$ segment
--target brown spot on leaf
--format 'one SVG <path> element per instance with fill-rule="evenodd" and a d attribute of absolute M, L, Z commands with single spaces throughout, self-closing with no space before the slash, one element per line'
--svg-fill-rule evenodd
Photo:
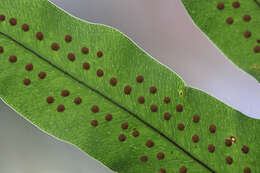
<path fill-rule="evenodd" d="M 245 31 L 244 33 L 244 37 L 247 38 L 251 37 L 251 32 L 249 31 Z"/>
<path fill-rule="evenodd" d="M 98 69 L 97 71 L 97 75 L 98 77 L 102 77 L 104 74 L 103 70 L 102 69 Z"/>
<path fill-rule="evenodd" d="M 215 151 L 215 146 L 213 144 L 209 144 L 208 146 L 208 150 L 211 154 L 212 153 Z"/>
<path fill-rule="evenodd" d="M 46 101 L 48 104 L 52 104 L 54 102 L 54 98 L 52 96 L 48 96 L 46 99 Z"/>
<path fill-rule="evenodd" d="M 155 86 L 151 86 L 150 89 L 150 93 L 154 94 L 155 93 L 157 92 L 157 88 Z"/>
<path fill-rule="evenodd" d="M 260 51 L 260 46 L 255 46 L 254 48 L 254 52 L 257 53 L 259 53 Z"/>
<path fill-rule="evenodd" d="M 117 82 L 117 79 L 114 77 L 113 76 L 110 80 L 110 84 L 113 86 L 116 86 Z"/>
<path fill-rule="evenodd" d="M 27 24 L 23 24 L 22 26 L 22 30 L 25 32 L 29 31 L 29 25 Z"/>
<path fill-rule="evenodd" d="M 161 152 L 157 154 L 157 159 L 160 160 L 164 159 L 165 156 L 164 153 Z"/>
<path fill-rule="evenodd" d="M 158 109 L 157 105 L 154 104 L 150 106 L 150 110 L 153 112 L 157 112 Z"/>
<path fill-rule="evenodd" d="M 234 20 L 232 19 L 234 18 L 228 17 L 226 20 L 227 24 L 232 24 Z"/>
<path fill-rule="evenodd" d="M 231 156 L 227 156 L 229 157 L 226 157 L 226 163 L 228 164 L 232 164 L 233 162 L 233 160 Z"/>
<path fill-rule="evenodd" d="M 121 142 L 125 141 L 126 137 L 124 134 L 120 134 L 118 138 L 120 142 L 121 140 Z"/>
<path fill-rule="evenodd" d="M 99 58 L 103 56 L 103 54 L 100 50 L 99 52 L 98 50 L 97 55 Z"/>
<path fill-rule="evenodd" d="M 136 81 L 139 83 L 142 83 L 144 79 L 144 77 L 140 75 L 136 77 Z"/>
<path fill-rule="evenodd" d="M 240 3 L 237 1 L 236 1 L 232 3 L 232 6 L 235 8 L 239 8 L 240 7 Z"/>
<path fill-rule="evenodd" d="M 26 86 L 30 84 L 31 82 L 29 78 L 25 78 L 23 82 L 24 82 L 24 86 L 25 84 Z"/>
<path fill-rule="evenodd" d="M 243 20 L 246 22 L 249 22 L 251 20 L 251 16 L 247 14 L 243 16 Z"/>
<path fill-rule="evenodd" d="M 199 142 L 199 136 L 195 134 L 195 135 L 192 136 L 192 141 L 195 143 Z"/>
<path fill-rule="evenodd" d="M 95 127 L 99 125 L 97 124 L 99 124 L 97 120 L 92 120 L 91 123 L 91 125 Z"/>
<path fill-rule="evenodd" d="M 75 59 L 75 54 L 71 53 L 68 53 L 68 56 L 67 56 L 70 61 L 74 61 Z"/>
<path fill-rule="evenodd" d="M 9 21 L 12 26 L 15 26 L 17 24 L 17 20 L 15 18 L 11 18 Z"/>
<path fill-rule="evenodd" d="M 93 105 L 91 109 L 92 112 L 95 113 L 99 112 L 99 107 L 97 105 Z"/>
<path fill-rule="evenodd" d="M 249 167 L 245 167 L 247 168 L 244 168 L 244 173 L 251 173 L 251 169 Z"/>
<path fill-rule="evenodd" d="M 224 3 L 223 2 L 219 2 L 217 6 L 217 7 L 219 10 L 223 10 L 224 8 Z"/>
<path fill-rule="evenodd" d="M 129 123 L 125 122 L 121 124 L 121 128 L 125 130 L 126 129 L 128 129 L 128 124 Z"/>
<path fill-rule="evenodd" d="M 166 104 L 170 103 L 170 97 L 166 97 L 165 96 L 164 101 Z"/>
<path fill-rule="evenodd" d="M 211 133 L 215 133 L 216 131 L 216 126 L 213 124 L 211 124 L 209 128 L 209 130 Z"/>
<path fill-rule="evenodd" d="M 184 124 L 180 123 L 179 125 L 178 123 L 178 129 L 181 131 L 183 131 L 185 127 Z"/>
<path fill-rule="evenodd" d="M 148 161 L 148 157 L 147 156 L 143 156 L 140 158 L 141 162 L 147 162 Z"/>
<path fill-rule="evenodd" d="M 143 96 L 139 96 L 138 98 L 138 102 L 141 104 L 143 104 L 145 102 L 145 98 Z"/>
<path fill-rule="evenodd" d="M 160 169 L 159 169 L 158 173 L 166 173 L 166 170 L 162 168 Z"/>
<path fill-rule="evenodd" d="M 58 43 L 52 43 L 51 48 L 52 50 L 56 51 L 60 50 L 58 49 L 60 48 Z"/>
<path fill-rule="evenodd" d="M 200 120 L 200 116 L 196 115 L 193 116 L 193 121 L 194 123 L 198 123 Z"/>
<path fill-rule="evenodd" d="M 84 62 L 82 66 L 83 66 L 83 69 L 88 70 L 90 69 L 90 64 L 88 62 Z"/>
<path fill-rule="evenodd" d="M 31 64 L 27 64 L 25 67 L 26 70 L 28 71 L 32 71 L 33 69 L 33 65 Z"/>
<path fill-rule="evenodd" d="M 64 38 L 67 43 L 71 42 L 72 40 L 72 36 L 68 35 L 66 35 L 65 38 Z"/>
<path fill-rule="evenodd" d="M 82 51 L 83 54 L 88 54 L 89 50 L 87 47 L 82 47 L 81 51 Z"/>
<path fill-rule="evenodd" d="M 43 40 L 44 37 L 42 32 L 37 32 L 36 34 L 36 38 L 39 40 Z"/>
<path fill-rule="evenodd" d="M 242 148 L 242 152 L 246 154 L 249 152 L 249 147 L 248 147 L 244 145 Z"/>
<path fill-rule="evenodd" d="M 187 168 L 184 166 L 183 166 L 179 169 L 180 173 L 186 173 L 187 172 Z"/>
<path fill-rule="evenodd" d="M 17 62 L 17 57 L 15 56 L 10 56 L 9 59 L 9 61 L 13 63 Z"/>
<path fill-rule="evenodd" d="M 6 15 L 0 14 L 0 20 L 1 22 L 5 20 L 6 17 L 4 16 Z"/>
<path fill-rule="evenodd" d="M 69 90 L 62 90 L 61 92 L 61 96 L 66 97 L 70 95 L 70 94 Z"/>
<path fill-rule="evenodd" d="M 112 115 L 111 114 L 107 114 L 105 118 L 107 122 L 108 121 L 111 121 L 112 119 Z"/>
<path fill-rule="evenodd" d="M 65 106 L 61 104 L 59 106 L 58 104 L 57 111 L 59 112 L 63 112 L 65 110 Z"/>
<path fill-rule="evenodd" d="M 170 120 L 171 116 L 171 114 L 167 112 L 165 112 L 164 115 L 164 119 L 166 120 Z"/>
<path fill-rule="evenodd" d="M 134 129 L 132 134 L 134 137 L 138 137 L 139 135 L 139 131 L 135 129 L 135 131 Z"/>
<path fill-rule="evenodd" d="M 0 47 L 0 53 L 3 53 L 4 51 L 4 49 L 1 45 Z"/>
<path fill-rule="evenodd" d="M 76 104 L 80 104 L 82 101 L 81 97 L 76 97 L 74 100 L 75 105 Z"/>
<path fill-rule="evenodd" d="M 125 94 L 129 95 L 130 94 L 132 89 L 131 90 L 131 86 L 127 85 L 126 87 L 125 85 L 124 92 Z"/>
<path fill-rule="evenodd" d="M 38 75 L 38 76 L 40 79 L 44 79 L 46 77 L 46 73 L 44 72 L 40 72 Z"/>
<path fill-rule="evenodd" d="M 230 139 L 226 139 L 225 141 L 225 145 L 228 147 L 232 146 L 232 140 Z"/>
<path fill-rule="evenodd" d="M 180 104 L 179 103 L 176 107 L 177 112 L 182 112 L 183 110 L 183 106 Z"/>
<path fill-rule="evenodd" d="M 150 148 L 154 146 L 154 142 L 152 140 L 148 140 L 146 143 L 146 145 L 149 149 Z"/>

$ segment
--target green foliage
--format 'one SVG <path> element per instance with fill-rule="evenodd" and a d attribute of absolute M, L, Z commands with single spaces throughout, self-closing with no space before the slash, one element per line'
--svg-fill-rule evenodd
<path fill-rule="evenodd" d="M 200 28 L 223 52 L 229 59 L 241 68 L 256 78 L 256 80 L 260 81 L 260 34 L 259 30 L 260 26 L 259 20 L 260 12 L 260 0 L 211 0 L 182 0 L 182 1 L 190 15 L 194 21 Z M 233 24 L 227 22 L 228 18 L 233 19 Z"/>
<path fill-rule="evenodd" d="M 260 168 L 257 163 L 260 158 L 260 121 L 249 118 L 201 91 L 187 87 L 181 79 L 173 72 L 150 57 L 126 37 L 116 30 L 105 26 L 84 22 L 67 14 L 45 0 L 28 0 L 10 1 L 0 0 L 1 4 L 0 11 L 0 66 L 0 97 L 28 120 L 45 131 L 59 138 L 74 144 L 115 171 L 122 173 L 139 173 L 206 172 L 242 172 L 251 170 L 251 172 L 260 172 Z M 233 162 L 229 165 L 225 159 L 232 157 Z M 40 36 L 38 32 L 43 34 L 42 41 Z M 82 47 L 89 48 L 82 51 Z M 72 37 L 64 37 L 68 34 Z M 232 146 L 227 146 L 228 142 Z"/>

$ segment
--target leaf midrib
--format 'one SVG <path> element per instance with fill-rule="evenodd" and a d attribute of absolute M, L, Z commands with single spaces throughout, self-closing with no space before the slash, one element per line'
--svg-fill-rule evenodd
<path fill-rule="evenodd" d="M 117 106 L 131 115 L 135 118 L 140 121 L 145 125 L 150 128 L 164 138 L 171 143 L 176 147 L 182 151 L 192 159 L 197 162 L 202 166 L 209 170 L 210 172 L 214 173 L 217 171 L 215 171 L 206 164 L 193 155 L 178 144 L 173 140 L 158 129 L 153 126 L 149 123 L 144 120 L 136 114 L 129 110 L 125 107 L 121 105 L 112 99 L 102 93 L 98 90 L 90 86 L 86 83 L 78 79 L 66 71 L 54 64 L 50 61 L 39 54 L 35 51 L 27 47 L 23 44 L 13 38 L 7 34 L 0 32 L 1 35 L 12 41 L 16 44 L 20 46 L 33 54 L 56 69 L 63 73 L 75 81 L 86 87 L 92 91 L 103 97 L 107 100 L 113 104 Z M 255 0 L 257 2 L 258 4 L 257 0 Z"/>

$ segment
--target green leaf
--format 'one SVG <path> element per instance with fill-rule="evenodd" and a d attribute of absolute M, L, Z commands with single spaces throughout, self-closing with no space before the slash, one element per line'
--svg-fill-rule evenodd
<path fill-rule="evenodd" d="M 228 58 L 242 69 L 247 72 L 253 76 L 260 82 L 260 34 L 259 30 L 260 26 L 259 20 L 260 20 L 260 0 L 209 0 L 182 0 L 182 1 L 188 12 L 193 20 L 199 27 L 223 52 Z"/>
<path fill-rule="evenodd" d="M 43 130 L 63 140 L 68 141 L 100 161 L 113 170 L 122 173 L 153 173 L 192 172 L 196 173 L 215 172 L 260 172 L 258 161 L 260 157 L 260 121 L 248 117 L 233 109 L 201 91 L 187 87 L 181 79 L 173 72 L 156 61 L 143 51 L 124 35 L 116 30 L 105 26 L 84 22 L 71 16 L 44 0 L 29 0 L 9 1 L 1 0 L 0 13 L 0 97 L 28 120 Z M 227 159 L 232 158 L 233 162 L 227 163 Z"/>

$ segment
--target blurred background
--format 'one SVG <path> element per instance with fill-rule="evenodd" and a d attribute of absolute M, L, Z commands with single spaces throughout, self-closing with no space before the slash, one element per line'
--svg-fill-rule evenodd
<path fill-rule="evenodd" d="M 174 71 L 185 81 L 187 85 L 204 91 L 225 103 L 251 117 L 260 119 L 260 86 L 255 79 L 239 69 L 226 58 L 208 39 L 193 23 L 179 0 L 166 0 L 162 1 L 154 0 L 89 0 L 51 0 L 51 2 L 73 15 L 80 18 L 91 22 L 104 24 L 116 28 L 125 34 L 144 50 L 156 59 Z M 70 173 L 74 172 L 79 173 L 113 173 L 109 169 L 105 167 L 100 163 L 96 161 L 76 147 L 61 141 L 41 131 L 28 122 L 1 101 L 0 103 L 0 173 Z"/>

